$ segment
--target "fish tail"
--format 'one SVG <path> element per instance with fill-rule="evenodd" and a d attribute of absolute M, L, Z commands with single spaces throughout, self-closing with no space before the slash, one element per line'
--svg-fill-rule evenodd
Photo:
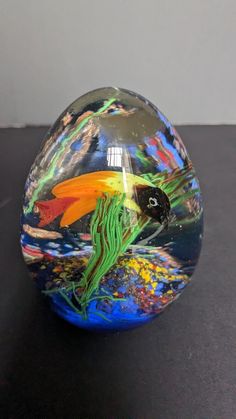
<path fill-rule="evenodd" d="M 53 221 L 67 209 L 76 199 L 77 198 L 66 197 L 64 198 L 56 198 L 46 201 L 36 201 L 35 204 L 35 212 L 39 212 L 40 223 L 39 221 L 38 227 L 43 227 L 49 224 Z"/>

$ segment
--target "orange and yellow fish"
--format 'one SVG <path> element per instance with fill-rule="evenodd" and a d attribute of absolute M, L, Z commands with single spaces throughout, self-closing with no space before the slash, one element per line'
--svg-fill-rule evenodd
<path fill-rule="evenodd" d="M 140 213 L 140 208 L 134 199 L 137 188 L 151 187 L 155 186 L 151 182 L 140 177 L 126 172 L 104 171 L 99 171 L 82 175 L 62 182 L 56 185 L 51 191 L 55 198 L 47 201 L 35 201 L 35 211 L 39 212 L 40 220 L 38 226 L 42 227 L 49 224 L 60 215 L 63 214 L 59 226 L 64 227 L 70 225 L 95 209 L 98 198 L 104 196 L 104 193 L 108 193 L 111 195 L 118 193 L 125 193 L 126 197 L 124 204 L 126 207 Z"/>

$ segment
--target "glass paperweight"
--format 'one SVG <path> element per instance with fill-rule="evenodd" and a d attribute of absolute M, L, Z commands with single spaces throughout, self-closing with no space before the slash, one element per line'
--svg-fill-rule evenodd
<path fill-rule="evenodd" d="M 200 188 L 193 166 L 181 139 L 174 127 L 154 105 L 140 95 L 124 89 L 109 87 L 95 90 L 80 97 L 65 110 L 49 131 L 31 169 L 26 182 L 23 206 L 21 241 L 23 255 L 31 275 L 42 292 L 49 299 L 52 309 L 60 316 L 78 327 L 94 330 L 123 330 L 141 325 L 154 318 L 179 296 L 189 282 L 199 256 L 202 236 L 202 205 Z"/>

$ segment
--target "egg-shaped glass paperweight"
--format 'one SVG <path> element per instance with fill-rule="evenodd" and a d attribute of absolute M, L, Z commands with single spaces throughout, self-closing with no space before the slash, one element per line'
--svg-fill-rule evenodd
<path fill-rule="evenodd" d="M 171 124 L 155 106 L 140 95 L 124 89 L 108 87 L 95 90 L 82 96 L 70 105 L 57 120 L 48 133 L 31 169 L 26 182 L 23 207 L 21 243 L 24 257 L 31 275 L 42 292 L 49 299 L 52 308 L 58 315 L 79 327 L 96 330 L 119 330 L 131 328 L 145 323 L 160 313 L 175 300 L 189 283 L 200 252 L 202 232 L 202 203 L 199 185 L 194 169 L 181 138 Z"/>

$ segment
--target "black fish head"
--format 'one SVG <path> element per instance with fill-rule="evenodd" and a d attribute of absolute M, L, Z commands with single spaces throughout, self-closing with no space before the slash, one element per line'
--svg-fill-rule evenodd
<path fill-rule="evenodd" d="M 157 187 L 146 187 L 138 189 L 137 194 L 138 203 L 143 213 L 151 218 L 156 220 L 166 228 L 168 227 L 170 208 L 170 202 L 168 197 L 164 191 Z"/>

